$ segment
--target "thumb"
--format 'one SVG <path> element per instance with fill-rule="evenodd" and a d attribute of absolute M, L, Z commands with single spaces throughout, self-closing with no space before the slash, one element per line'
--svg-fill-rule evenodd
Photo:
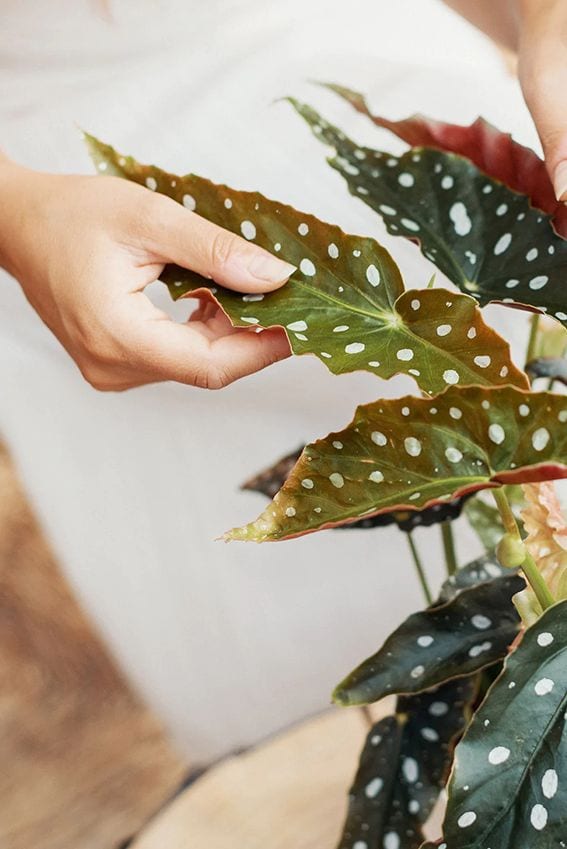
<path fill-rule="evenodd" d="M 196 272 L 228 288 L 242 292 L 267 292 L 278 288 L 284 284 L 295 270 L 296 266 L 281 260 L 262 248 L 218 226 L 167 198 L 154 196 L 156 201 L 162 204 L 160 214 L 155 216 L 154 239 L 153 249 L 164 261 L 173 263 Z"/>
<path fill-rule="evenodd" d="M 539 28 L 534 27 L 529 37 L 530 43 L 520 48 L 520 79 L 525 98 L 536 126 L 543 148 L 548 172 L 553 185 L 557 200 L 567 201 L 567 113 L 565 109 L 565 93 L 567 89 L 567 16 L 563 13 L 564 20 L 556 21 L 557 26 L 551 27 L 551 21 L 545 19 L 539 22 Z M 542 22 L 545 26 L 542 32 Z"/>

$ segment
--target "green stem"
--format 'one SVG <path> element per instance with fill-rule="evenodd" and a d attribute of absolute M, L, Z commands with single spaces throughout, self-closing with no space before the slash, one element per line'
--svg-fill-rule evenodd
<path fill-rule="evenodd" d="M 533 590 L 543 610 L 545 610 L 553 605 L 555 601 L 533 557 L 526 549 L 526 557 L 520 567 Z M 517 522 L 503 488 L 493 489 L 493 494 L 503 522 L 506 533 L 514 535 L 517 539 L 521 541 L 521 537 Z"/>
<path fill-rule="evenodd" d="M 447 520 L 441 523 L 441 529 L 446 565 L 448 575 L 451 576 L 457 572 L 458 568 L 453 531 L 451 522 Z"/>
<path fill-rule="evenodd" d="M 538 339 L 539 323 L 540 316 L 536 313 L 534 313 L 531 318 L 530 331 L 526 355 L 526 363 L 530 362 L 534 359 L 535 355 L 537 340 Z"/>
<path fill-rule="evenodd" d="M 408 531 L 406 534 L 412 556 L 413 561 L 415 565 L 417 574 L 426 600 L 429 605 L 433 604 L 433 597 L 429 586 L 424 568 L 422 563 L 411 531 Z"/>

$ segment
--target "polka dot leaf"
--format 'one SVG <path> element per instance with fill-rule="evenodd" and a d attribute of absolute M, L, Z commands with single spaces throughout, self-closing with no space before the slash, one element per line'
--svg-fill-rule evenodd
<path fill-rule="evenodd" d="M 438 393 L 450 382 L 485 385 L 508 383 L 527 388 L 527 377 L 512 363 L 508 343 L 485 324 L 473 298 L 439 289 L 406 291 L 398 268 L 390 254 L 373 239 L 344 234 L 342 229 L 253 192 L 240 192 L 193 175 L 180 177 L 122 156 L 112 148 L 87 135 L 88 148 L 98 166 L 104 165 L 104 174 L 118 175 L 163 193 L 219 225 L 275 253 L 298 268 L 284 288 L 269 294 L 240 294 L 214 284 L 191 271 L 167 265 L 161 277 L 175 299 L 205 289 L 216 299 L 236 327 L 284 326 L 294 354 L 315 354 L 333 374 L 365 370 L 385 379 L 401 373 L 411 376 L 425 393 Z"/>
<path fill-rule="evenodd" d="M 362 752 L 357 772 L 349 796 L 349 807 L 338 849 L 419 849 L 424 839 L 422 827 L 427 820 L 445 784 L 450 768 L 456 738 L 461 734 L 470 715 L 471 705 L 478 687 L 474 678 L 451 682 L 422 695 L 399 698 L 395 715 L 384 718 L 370 729 Z"/>
<path fill-rule="evenodd" d="M 338 85 L 326 84 L 328 88 L 349 102 L 357 111 L 366 116 L 378 127 L 389 130 L 412 147 L 427 147 L 458 154 L 470 160 L 485 174 L 502 183 L 514 191 L 528 196 L 533 206 L 551 215 L 555 229 L 563 237 L 567 237 L 567 208 L 563 202 L 558 201 L 544 161 L 533 150 L 516 142 L 510 134 L 502 132 L 480 117 L 467 126 L 441 122 L 422 115 L 415 115 L 409 118 L 395 121 L 372 114 L 363 96 L 359 93 Z"/>
<path fill-rule="evenodd" d="M 547 392 L 528 393 L 509 386 L 491 388 L 454 386 L 432 399 L 409 396 L 398 399 L 381 400 L 359 407 L 351 424 L 344 429 L 307 446 L 282 488 L 256 521 L 228 533 L 225 538 L 260 542 L 281 540 L 397 510 L 423 509 L 484 488 L 507 484 L 534 482 L 567 477 L 567 397 Z"/>
<path fill-rule="evenodd" d="M 567 807 L 567 602 L 561 602 L 551 608 L 525 633 L 521 642 L 507 659 L 504 670 L 489 692 L 455 753 L 455 763 L 449 787 L 449 798 L 444 827 L 444 839 L 447 849 L 517 849 L 524 846 L 533 849 L 547 849 L 564 846 L 567 836 L 565 814 Z"/>
<path fill-rule="evenodd" d="M 394 511 L 367 518 L 361 519 L 351 524 L 341 525 L 337 529 L 369 529 L 395 524 L 404 532 L 410 531 L 417 527 L 428 527 L 449 520 L 453 520 L 459 517 L 468 495 L 445 503 L 440 503 L 421 511 L 409 510 Z M 272 499 L 284 484 L 301 454 L 302 448 L 283 457 L 271 466 L 261 471 L 245 482 L 241 489 L 258 492 Z"/>
<path fill-rule="evenodd" d="M 462 590 L 447 601 L 411 615 L 388 638 L 378 652 L 363 662 L 340 683 L 333 694 L 334 701 L 343 706 L 369 704 L 393 693 L 419 693 L 454 678 L 471 674 L 504 658 L 520 627 L 520 618 L 512 602 L 512 597 L 526 586 L 522 577 L 508 573 Z"/>
<path fill-rule="evenodd" d="M 344 177 L 350 192 L 381 215 L 389 232 L 416 242 L 425 256 L 461 290 L 472 295 L 482 304 L 497 302 L 550 314 L 567 327 L 567 304 L 565 284 L 567 269 L 567 241 L 556 234 L 549 215 L 532 207 L 529 196 L 514 191 L 484 173 L 469 158 L 427 147 L 413 148 L 399 157 L 357 145 L 308 106 L 292 100 L 294 107 L 310 126 L 319 140 L 333 147 L 336 152 L 329 160 L 330 165 Z"/>

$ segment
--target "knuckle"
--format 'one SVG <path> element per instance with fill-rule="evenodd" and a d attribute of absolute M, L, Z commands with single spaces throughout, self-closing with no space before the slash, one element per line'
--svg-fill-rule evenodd
<path fill-rule="evenodd" d="M 193 376 L 193 382 L 196 387 L 209 390 L 218 390 L 225 387 L 234 381 L 234 377 L 227 368 L 210 363 L 206 366 L 199 369 Z"/>
<path fill-rule="evenodd" d="M 232 260 L 238 253 L 242 253 L 239 237 L 227 231 L 221 230 L 214 236 L 211 245 L 211 269 L 214 274 L 222 274 Z"/>

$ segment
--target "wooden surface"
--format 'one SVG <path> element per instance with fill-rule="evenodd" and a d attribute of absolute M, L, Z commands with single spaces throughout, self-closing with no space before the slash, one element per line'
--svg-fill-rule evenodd
<path fill-rule="evenodd" d="M 359 753 L 368 728 L 364 714 L 358 709 L 333 709 L 322 716 L 308 721 L 251 751 L 224 761 L 210 770 L 176 799 L 147 827 L 133 844 L 132 849 L 265 849 L 332 849 L 336 844 L 345 813 L 348 790 L 356 768 Z M 375 713 L 376 719 L 387 711 L 384 706 Z"/>
<path fill-rule="evenodd" d="M 138 831 L 179 785 L 186 770 L 169 747 L 157 722 L 128 689 L 64 582 L 28 508 L 7 457 L 0 448 L 0 849 L 115 849 Z"/>

